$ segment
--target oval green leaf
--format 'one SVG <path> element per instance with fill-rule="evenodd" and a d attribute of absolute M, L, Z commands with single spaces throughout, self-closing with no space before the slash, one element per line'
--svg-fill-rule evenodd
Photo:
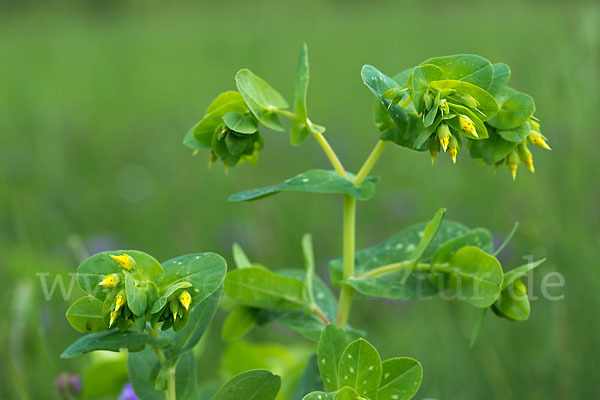
<path fill-rule="evenodd" d="M 362 396 L 375 399 L 381 382 L 382 374 L 382 368 L 380 356 L 377 351 L 373 346 L 363 339 L 358 339 L 348 345 L 341 356 L 338 372 L 338 379 L 339 385 L 349 387 L 353 389 Z"/>
<path fill-rule="evenodd" d="M 494 96 L 502 90 L 507 84 L 510 78 L 511 72 L 510 68 L 507 64 L 501 63 L 497 63 L 493 65 L 493 79 L 491 84 L 489 88 L 488 87 L 488 92 Z"/>
<path fill-rule="evenodd" d="M 416 360 L 405 356 L 400 358 L 394 358 L 387 360 L 382 363 L 382 379 L 377 398 L 379 400 L 409 400 L 416 394 L 421 384 L 423 375 L 423 370 L 421 364 Z"/>
<path fill-rule="evenodd" d="M 325 328 L 322 333 L 319 341 L 317 353 L 319 370 L 326 389 L 331 392 L 338 390 L 340 386 L 338 379 L 338 369 L 341 357 L 348 344 L 346 334 L 341 328 L 334 324 L 328 324 Z"/>
<path fill-rule="evenodd" d="M 493 118 L 488 121 L 490 125 L 498 129 L 504 129 L 504 130 L 517 128 L 533 115 L 535 111 L 535 104 L 532 97 L 509 87 L 505 87 L 495 96 L 499 107 L 499 111 Z"/>
<path fill-rule="evenodd" d="M 256 119 L 252 116 L 248 114 L 240 114 L 236 112 L 229 112 L 223 116 L 223 120 L 226 126 L 231 130 L 238 133 L 245 134 L 252 134 L 258 132 L 258 125 Z"/>
<path fill-rule="evenodd" d="M 477 86 L 467 82 L 456 80 L 441 80 L 430 83 L 431 87 L 437 90 L 446 89 L 452 89 L 456 90 L 458 94 L 466 94 L 471 96 L 480 104 L 477 108 L 479 117 L 482 121 L 486 121 L 493 117 L 498 111 L 498 105 L 494 97 L 485 90 Z"/>
<path fill-rule="evenodd" d="M 281 378 L 266 370 L 250 370 L 234 377 L 218 390 L 211 400 L 274 400 L 278 394 L 281 384 Z"/>
<path fill-rule="evenodd" d="M 69 346 L 61 355 L 61 358 L 72 358 L 92 351 L 103 350 L 117 352 L 122 349 L 126 349 L 130 352 L 142 351 L 147 344 L 156 347 L 167 347 L 171 342 L 169 339 L 152 336 L 148 334 L 129 331 L 111 331 L 103 332 L 91 333 L 82 337 Z"/>
<path fill-rule="evenodd" d="M 243 305 L 274 310 L 291 310 L 303 307 L 303 289 L 304 285 L 301 280 L 281 276 L 271 271 L 257 267 L 252 267 L 232 271 L 227 275 L 224 290 L 228 297 Z"/>
<path fill-rule="evenodd" d="M 477 247 L 471 246 L 466 246 L 457 251 L 449 260 L 449 266 L 442 271 L 448 274 L 446 279 L 448 288 L 457 295 L 460 299 L 464 299 L 476 307 L 483 308 L 488 307 L 494 303 L 500 294 L 503 282 L 503 274 L 501 266 L 498 260 Z"/>
<path fill-rule="evenodd" d="M 103 303 L 94 297 L 92 296 L 86 296 L 75 301 L 68 309 L 66 313 L 66 318 L 73 328 L 81 332 L 88 333 L 104 331 L 107 329 L 103 321 L 102 312 Z"/>
<path fill-rule="evenodd" d="M 477 55 L 467 54 L 462 54 L 458 55 L 454 55 L 441 57 L 437 57 L 426 60 L 420 65 L 431 64 L 440 67 L 444 74 L 446 79 L 459 80 L 471 83 L 485 90 L 489 88 L 492 82 L 494 73 L 492 64 L 486 59 Z"/>
<path fill-rule="evenodd" d="M 274 89 L 265 81 L 247 69 L 242 69 L 236 74 L 235 78 L 237 87 L 248 107 L 257 119 L 264 125 L 274 130 L 283 131 L 283 127 L 275 111 L 279 109 L 284 109 L 288 107 L 286 100 Z"/>
<path fill-rule="evenodd" d="M 331 194 L 342 194 L 349 195 L 363 201 L 371 198 L 375 192 L 375 184 L 379 178 L 377 177 L 368 177 L 361 185 L 356 186 L 349 180 L 338 175 L 335 171 L 323 170 L 311 170 L 288 179 L 280 184 L 262 188 L 241 192 L 230 196 L 228 200 L 236 202 L 258 200 L 278 193 L 284 191 L 305 192 Z"/>

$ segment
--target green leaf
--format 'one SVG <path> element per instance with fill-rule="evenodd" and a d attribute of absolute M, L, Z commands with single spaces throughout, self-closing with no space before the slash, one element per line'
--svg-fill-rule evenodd
<path fill-rule="evenodd" d="M 234 261 L 238 269 L 248 268 L 252 266 L 252 264 L 243 250 L 239 244 L 235 243 L 234 242 L 233 249 L 233 255 Z"/>
<path fill-rule="evenodd" d="M 423 236 L 427 223 L 421 223 L 410 227 L 390 237 L 381 243 L 370 248 L 357 252 L 355 256 L 356 263 L 355 268 L 355 274 L 358 276 L 368 272 L 378 267 L 408 260 Z M 428 262 L 431 258 L 439 246 L 449 240 L 462 235 L 468 232 L 469 228 L 459 223 L 450 221 L 442 221 L 437 234 L 431 243 L 424 252 L 421 258 L 422 262 Z M 331 279 L 334 285 L 339 285 L 343 278 L 343 264 L 342 259 L 337 259 L 329 262 L 329 267 Z"/>
<path fill-rule="evenodd" d="M 431 58 L 421 63 L 421 65 L 432 64 L 440 67 L 444 74 L 446 79 L 459 80 L 471 83 L 480 87 L 485 90 L 489 88 L 492 82 L 494 72 L 492 64 L 484 58 L 476 55 L 468 54 L 461 54 L 448 56 Z"/>
<path fill-rule="evenodd" d="M 318 390 L 323 388 L 323 383 L 319 371 L 317 358 L 317 354 L 312 354 L 309 359 L 305 367 L 304 371 L 296 388 L 294 396 L 294 400 L 301 400 L 305 394 L 313 391 Z"/>
<path fill-rule="evenodd" d="M 128 354 L 127 364 L 129 373 L 129 379 L 136 396 L 145 400 L 166 400 L 165 392 L 156 390 L 153 382 L 154 378 L 160 367 L 160 363 L 155 353 L 150 347 L 143 351 L 135 353 Z"/>
<path fill-rule="evenodd" d="M 258 132 L 258 126 L 257 122 L 254 117 L 248 114 L 241 114 L 234 112 L 229 112 L 223 116 L 223 120 L 226 126 L 231 130 L 238 133 L 245 134 L 252 134 Z"/>
<path fill-rule="evenodd" d="M 274 400 L 278 394 L 281 384 L 281 378 L 265 370 L 250 370 L 234 377 L 218 390 L 216 394 L 212 397 L 212 400 Z"/>
<path fill-rule="evenodd" d="M 503 139 L 491 130 L 489 132 L 489 138 L 485 140 L 471 141 L 470 144 L 470 153 L 473 158 L 480 158 L 489 165 L 495 164 L 497 162 L 502 160 L 516 148 L 517 144 Z"/>
<path fill-rule="evenodd" d="M 307 120 L 307 109 L 306 102 L 309 79 L 309 71 L 308 52 L 306 42 L 302 46 L 299 56 L 297 66 L 295 89 L 295 106 L 297 117 L 292 126 L 290 140 L 292 145 L 299 146 L 306 140 L 309 132 Z"/>
<path fill-rule="evenodd" d="M 502 290 L 500 296 L 492 306 L 492 309 L 498 316 L 506 318 L 513 321 L 524 321 L 528 319 L 530 315 L 530 304 L 526 287 L 519 278 L 512 280 L 508 286 Z"/>
<path fill-rule="evenodd" d="M 493 65 L 493 79 L 491 84 L 487 91 L 494 96 L 498 93 L 505 87 L 508 82 L 510 78 L 511 72 L 510 68 L 507 64 L 501 63 L 497 63 Z"/>
<path fill-rule="evenodd" d="M 403 275 L 402 282 L 405 283 L 407 279 L 414 269 L 415 266 L 435 237 L 438 231 L 446 211 L 443 207 L 442 209 L 438 210 L 431 221 L 426 225 L 420 240 L 416 247 L 412 251 L 409 256 L 409 266 L 403 270 Z"/>
<path fill-rule="evenodd" d="M 417 360 L 406 357 L 400 358 L 394 358 L 387 360 L 382 363 L 382 381 L 377 396 L 377 400 L 409 400 L 416 394 L 421 384 L 423 373 L 422 365 Z"/>
<path fill-rule="evenodd" d="M 157 282 L 161 291 L 159 298 L 153 308 L 153 313 L 161 309 L 166 303 L 166 299 L 165 294 L 172 293 L 170 289 L 173 285 L 182 284 L 187 285 L 189 282 L 192 286 L 185 289 L 190 292 L 192 299 L 191 308 L 200 303 L 219 288 L 223 283 L 227 269 L 226 262 L 220 255 L 213 253 L 198 253 L 181 256 L 171 259 L 163 263 L 165 272 Z"/>
<path fill-rule="evenodd" d="M 331 393 L 319 391 L 315 392 L 313 392 L 308 394 L 301 399 L 303 400 L 334 400 L 335 393 Z"/>
<path fill-rule="evenodd" d="M 244 306 L 236 306 L 228 316 L 223 325 L 221 333 L 222 339 L 226 341 L 232 341 L 240 339 L 244 336 L 256 325 L 260 311 L 260 309 Z"/>
<path fill-rule="evenodd" d="M 72 327 L 81 332 L 88 333 L 104 331 L 107 329 L 103 321 L 102 312 L 103 303 L 92 296 L 86 296 L 75 301 L 68 309 L 66 313 L 66 317 Z"/>
<path fill-rule="evenodd" d="M 281 310 L 285 311 L 303 307 L 303 290 L 304 284 L 298 279 L 284 277 L 265 269 L 257 267 L 252 267 L 231 271 L 227 276 L 225 283 L 225 292 L 230 298 L 243 305 L 274 310 Z"/>
<path fill-rule="evenodd" d="M 414 107 L 415 107 L 417 113 L 420 114 L 425 111 L 424 97 L 429 88 L 429 82 L 443 79 L 444 73 L 438 66 L 430 64 L 423 64 L 413 69 L 413 74 L 411 87 Z"/>
<path fill-rule="evenodd" d="M 399 86 L 395 81 L 382 73 L 374 67 L 369 65 L 364 65 L 361 71 L 361 76 L 364 83 L 377 97 L 383 105 L 398 128 L 401 131 L 400 134 L 404 134 L 408 128 L 410 120 L 407 113 L 400 105 L 391 105 L 391 100 L 384 98 L 383 94 L 387 91 L 395 87 Z"/>
<path fill-rule="evenodd" d="M 121 250 L 117 251 L 109 251 L 96 254 L 87 259 L 78 267 L 77 276 L 77 280 L 78 284 L 83 291 L 93 296 L 103 302 L 109 290 L 103 289 L 99 284 L 105 276 L 113 273 L 122 274 L 124 270 L 117 262 L 110 257 L 112 255 L 118 255 L 127 254 L 135 260 L 137 266 L 130 271 L 133 278 L 140 281 L 151 280 L 163 273 L 163 269 L 156 259 L 145 253 L 134 250 Z"/>
<path fill-rule="evenodd" d="M 329 324 L 324 329 L 319 340 L 317 354 L 319 371 L 326 389 L 331 392 L 339 389 L 338 373 L 338 369 L 341 357 L 348 344 L 346 334 L 341 328 L 334 324 Z"/>
<path fill-rule="evenodd" d="M 196 144 L 199 149 L 207 149 L 211 148 L 213 136 L 217 127 L 223 123 L 223 116 L 231 112 L 240 114 L 244 114 L 248 112 L 248 108 L 245 103 L 240 93 L 236 91 L 227 91 L 219 95 L 211 104 L 208 108 L 205 115 L 202 120 L 195 125 L 191 130 L 193 136 L 196 140 Z M 192 140 L 188 138 L 188 143 Z"/>
<path fill-rule="evenodd" d="M 368 177 L 362 184 L 357 187 L 349 180 L 338 175 L 335 171 L 325 170 L 311 170 L 288 179 L 280 184 L 238 193 L 229 197 L 229 201 L 249 201 L 256 200 L 285 191 L 333 194 L 344 194 L 349 195 L 363 201 L 369 199 L 374 195 L 375 189 L 375 184 L 379 178 L 375 177 Z"/>
<path fill-rule="evenodd" d="M 456 80 L 441 80 L 430 83 L 430 86 L 437 90 L 448 89 L 452 89 L 456 90 L 457 94 L 465 94 L 473 97 L 479 104 L 477 108 L 478 112 L 477 114 L 482 121 L 486 121 L 493 117 L 498 111 L 498 105 L 494 97 L 485 90 L 477 86 L 467 82 Z"/>
<path fill-rule="evenodd" d="M 529 122 L 525 121 L 524 123 L 513 129 L 503 130 L 498 130 L 497 134 L 505 140 L 510 142 L 519 143 L 526 139 L 529 134 L 531 130 L 531 126 L 530 126 Z"/>
<path fill-rule="evenodd" d="M 131 353 L 143 350 L 147 344 L 156 347 L 166 347 L 172 342 L 167 339 L 154 337 L 148 334 L 129 331 L 119 332 L 121 331 L 110 331 L 108 332 L 100 332 L 87 334 L 76 341 L 72 344 L 61 354 L 61 358 L 72 358 L 92 351 L 101 350 L 112 351 L 117 352 L 124 348 L 128 349 Z"/>
<path fill-rule="evenodd" d="M 493 304 L 500 294 L 503 281 L 503 274 L 501 266 L 498 260 L 477 247 L 473 246 L 466 246 L 457 251 L 449 260 L 449 266 L 444 269 L 436 267 L 436 270 L 444 272 L 448 274 L 444 280 L 444 284 L 461 299 L 464 299 L 476 307 L 483 308 L 487 307 Z"/>
<path fill-rule="evenodd" d="M 104 397 L 117 398 L 122 391 L 123 387 L 129 380 L 127 368 L 126 353 L 111 353 L 109 356 L 105 354 L 101 357 L 93 358 L 91 363 L 83 371 L 81 378 L 84 383 L 82 388 L 81 397 L 86 399 Z"/>
<path fill-rule="evenodd" d="M 136 316 L 140 316 L 145 314 L 147 307 L 147 290 L 150 290 L 146 284 L 143 285 L 136 282 L 131 274 L 125 271 L 125 286 L 127 298 L 127 305 Z"/>
<path fill-rule="evenodd" d="M 357 391 L 350 387 L 347 386 L 342 388 L 335 394 L 334 399 L 335 400 L 364 400 L 364 398 L 357 393 Z"/>
<path fill-rule="evenodd" d="M 457 251 L 467 246 L 474 246 L 481 249 L 487 253 L 491 253 L 493 250 L 493 245 L 491 233 L 487 230 L 482 228 L 476 228 L 460 236 L 446 242 L 438 248 L 431 261 L 432 269 L 435 264 L 447 263 Z M 430 280 L 439 287 L 438 279 L 440 277 L 436 274 L 432 274 Z"/>
<path fill-rule="evenodd" d="M 248 107 L 257 119 L 264 125 L 274 130 L 283 131 L 283 127 L 275 111 L 279 109 L 284 109 L 288 107 L 286 100 L 265 81 L 247 69 L 242 69 L 235 76 L 237 87 Z"/>
<path fill-rule="evenodd" d="M 535 104 L 532 97 L 509 87 L 505 87 L 495 96 L 499 107 L 499 111 L 493 118 L 488 121 L 490 125 L 496 128 L 505 130 L 517 128 L 533 115 L 535 111 Z"/>
<path fill-rule="evenodd" d="M 382 367 L 380 358 L 378 352 L 373 346 L 363 339 L 357 339 L 346 347 L 341 357 L 339 365 L 338 376 L 339 385 L 347 386 L 353 389 L 362 396 L 368 397 L 373 399 L 377 398 L 377 394 L 380 384 L 382 376 Z"/>

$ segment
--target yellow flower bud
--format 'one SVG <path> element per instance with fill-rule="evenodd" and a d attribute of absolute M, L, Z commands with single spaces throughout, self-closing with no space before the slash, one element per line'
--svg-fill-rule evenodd
<path fill-rule="evenodd" d="M 183 307 L 188 311 L 192 300 L 190 293 L 188 291 L 184 290 L 180 295 L 179 297 L 179 301 Z"/>
<path fill-rule="evenodd" d="M 454 164 L 456 163 L 456 159 L 458 151 L 458 142 L 456 138 L 452 135 L 450 135 L 449 146 L 449 148 L 448 153 L 449 153 Z"/>
<path fill-rule="evenodd" d="M 517 149 L 519 158 L 528 168 L 533 174 L 535 171 L 533 163 L 533 158 L 531 153 L 527 147 L 527 146 L 525 141 L 520 144 L 519 145 Z"/>
<path fill-rule="evenodd" d="M 130 270 L 136 267 L 136 263 L 134 259 L 130 256 L 126 254 L 122 254 L 124 255 L 117 255 L 119 256 L 111 255 L 109 256 L 118 263 L 123 268 L 127 270 Z"/>
<path fill-rule="evenodd" d="M 121 307 L 122 306 L 126 304 L 126 300 L 123 294 L 121 293 L 117 295 L 116 300 L 115 307 L 114 311 L 118 311 Z"/>
<path fill-rule="evenodd" d="M 513 180 L 517 179 L 516 178 L 516 175 L 519 162 L 519 159 L 517 153 L 513 150 L 509 155 L 507 158 L 507 164 L 511 173 Z"/>
<path fill-rule="evenodd" d="M 460 128 L 464 131 L 476 137 L 478 137 L 473 121 L 467 116 L 461 114 L 459 117 Z"/>
<path fill-rule="evenodd" d="M 429 139 L 428 144 L 428 148 L 430 155 L 432 163 L 432 165 L 434 164 L 435 160 L 436 157 L 439 152 L 439 149 L 440 145 L 439 145 L 437 137 L 434 136 Z"/>
<path fill-rule="evenodd" d="M 116 310 L 114 310 L 110 312 L 110 317 L 109 328 L 112 327 L 113 324 L 117 318 L 119 314 L 118 313 Z"/>
<path fill-rule="evenodd" d="M 445 123 L 441 123 L 437 129 L 436 132 L 437 136 L 442 147 L 445 153 L 447 150 L 448 146 L 451 135 L 449 128 Z"/>
<path fill-rule="evenodd" d="M 536 145 L 546 149 L 551 150 L 550 146 L 548 145 L 543 136 L 539 133 L 532 130 L 529 134 L 528 137 L 529 141 Z"/>
<path fill-rule="evenodd" d="M 120 280 L 118 274 L 110 274 L 106 276 L 105 276 L 99 284 L 101 286 L 103 286 L 107 288 L 113 288 L 119 284 Z"/>

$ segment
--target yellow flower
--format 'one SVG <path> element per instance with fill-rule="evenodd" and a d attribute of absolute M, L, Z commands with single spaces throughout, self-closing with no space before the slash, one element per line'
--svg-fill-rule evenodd
<path fill-rule="evenodd" d="M 507 164 L 510 170 L 513 180 L 517 179 L 516 178 L 516 175 L 519 162 L 519 159 L 517 153 L 513 150 L 509 155 L 507 158 Z"/>
<path fill-rule="evenodd" d="M 529 169 L 533 174 L 535 170 L 533 163 L 533 158 L 531 153 L 527 147 L 526 143 L 524 140 L 523 142 L 519 144 L 517 149 L 519 158 Z"/>
<path fill-rule="evenodd" d="M 107 288 L 113 288 L 119 284 L 120 279 L 118 275 L 119 274 L 110 274 L 106 276 L 105 276 L 99 284 L 101 286 L 103 286 Z"/>
<path fill-rule="evenodd" d="M 458 144 L 457 140 L 454 136 L 450 135 L 449 146 L 449 148 L 448 153 L 449 153 L 454 164 L 456 163 L 456 159 L 458 151 Z"/>
<path fill-rule="evenodd" d="M 110 312 L 110 317 L 109 328 L 112 327 L 113 323 L 114 323 L 118 316 L 118 312 L 115 310 L 114 310 Z"/>
<path fill-rule="evenodd" d="M 182 306 L 188 311 L 192 300 L 191 296 L 189 292 L 184 290 L 180 295 L 179 298 L 179 300 Z"/>
<path fill-rule="evenodd" d="M 468 116 L 460 114 L 459 118 L 460 128 L 464 131 L 478 138 L 478 135 L 475 127 L 473 122 Z"/>
<path fill-rule="evenodd" d="M 130 270 L 136 267 L 136 263 L 134 259 L 130 256 L 126 254 L 122 254 L 124 255 L 117 255 L 119 256 L 111 255 L 109 256 L 118 263 L 123 268 L 127 270 Z"/>
<path fill-rule="evenodd" d="M 122 306 L 126 304 L 126 302 L 125 298 L 122 293 L 121 293 L 117 295 L 116 300 L 115 307 L 114 311 L 118 311 L 121 307 Z"/>
<path fill-rule="evenodd" d="M 539 133 L 532 130 L 529 134 L 528 137 L 529 141 L 536 145 L 546 149 L 551 150 L 550 146 L 548 145 L 543 136 Z"/>
<path fill-rule="evenodd" d="M 451 134 L 449 128 L 445 123 L 441 123 L 437 129 L 436 132 L 437 136 L 442 147 L 445 152 L 447 151 L 448 146 Z"/>

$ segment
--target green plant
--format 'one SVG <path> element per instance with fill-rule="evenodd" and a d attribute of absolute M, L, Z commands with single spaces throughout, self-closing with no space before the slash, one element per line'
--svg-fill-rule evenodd
<path fill-rule="evenodd" d="M 521 322 L 529 317 L 530 307 L 522 277 L 544 260 L 530 263 L 504 273 L 497 256 L 512 237 L 517 226 L 498 249 L 493 248 L 491 233 L 483 228 L 471 229 L 459 223 L 444 220 L 445 208 L 437 211 L 431 221 L 409 227 L 377 245 L 357 252 L 355 248 L 355 203 L 373 197 L 378 177 L 368 176 L 389 142 L 420 152 L 428 151 L 433 161 L 443 149 L 455 163 L 465 144 L 471 157 L 486 165 L 507 165 L 514 179 L 521 161 L 533 172 L 533 160 L 527 143 L 549 148 L 534 115 L 534 99 L 507 86 L 511 69 L 471 54 L 432 58 L 391 78 L 371 66 L 362 67 L 362 80 L 375 95 L 374 121 L 380 133 L 379 141 L 356 175 L 347 171 L 323 135 L 326 129 L 308 119 L 306 102 L 309 75 L 307 49 L 303 46 L 298 62 L 294 111 L 289 111 L 287 101 L 260 77 L 245 69 L 236 73 L 236 90 L 220 94 L 208 108 L 205 116 L 185 136 L 184 143 L 196 152 L 210 150 L 210 166 L 219 159 L 228 169 L 244 161 L 255 163 L 262 148 L 261 126 L 283 132 L 282 117 L 291 119 L 290 142 L 299 147 L 309 136 L 316 138 L 335 170 L 310 170 L 272 186 L 231 195 L 230 200 L 240 202 L 256 200 L 285 191 L 343 195 L 343 257 L 328 263 L 332 283 L 341 289 L 339 299 L 316 274 L 312 238 L 308 233 L 302 240 L 305 270 L 272 270 L 250 261 L 239 245 L 232 246 L 236 268 L 227 273 L 224 259 L 213 253 L 186 255 L 161 264 L 147 254 L 132 250 L 100 253 L 81 263 L 76 281 L 88 296 L 76 301 L 67 312 L 69 323 L 86 334 L 62 353 L 67 358 L 95 350 L 129 350 L 128 366 L 133 388 L 142 399 L 198 398 L 192 350 L 213 318 L 223 291 L 230 313 L 221 329 L 224 340 L 238 340 L 258 324 L 279 322 L 318 344 L 316 357 L 312 357 L 296 390 L 295 398 L 395 400 L 412 398 L 420 387 L 423 367 L 413 358 L 394 358 L 382 362 L 376 349 L 361 337 L 366 333 L 348 326 L 354 294 L 416 301 L 445 291 L 483 311 L 471 337 L 473 344 L 489 307 L 499 317 Z M 265 370 L 250 370 L 234 377 L 210 397 L 214 400 L 252 398 L 269 400 L 278 396 L 281 378 Z"/>

